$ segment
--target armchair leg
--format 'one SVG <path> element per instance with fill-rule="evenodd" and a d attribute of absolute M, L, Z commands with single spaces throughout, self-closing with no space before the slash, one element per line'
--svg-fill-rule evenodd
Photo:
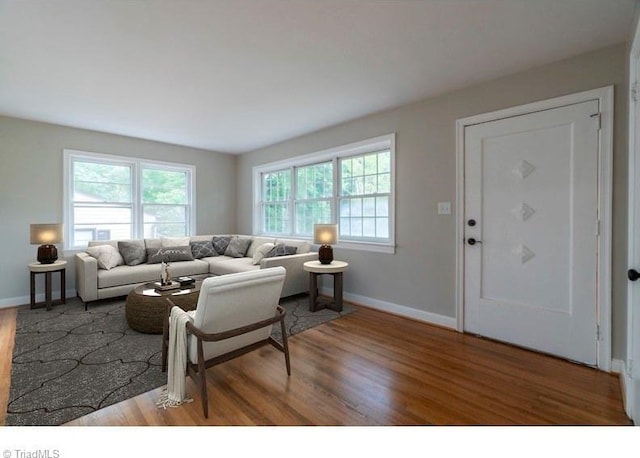
<path fill-rule="evenodd" d="M 283 343 L 283 347 L 285 358 L 286 367 L 288 376 L 291 376 L 290 358 L 288 345 L 287 334 L 286 332 L 284 320 L 280 320 L 281 326 L 281 331 Z"/>
<path fill-rule="evenodd" d="M 162 351 L 162 362 L 161 369 L 162 373 L 167 371 L 168 353 L 168 336 L 165 329 L 165 333 L 163 334 Z"/>
<path fill-rule="evenodd" d="M 206 372 L 206 364 L 205 364 L 202 340 L 198 339 L 198 374 L 199 378 L 198 383 L 200 386 L 200 391 L 204 416 L 206 418 L 208 418 L 208 397 L 207 393 Z"/>
<path fill-rule="evenodd" d="M 161 368 L 162 372 L 166 372 L 167 370 L 168 351 L 169 341 L 169 319 L 171 308 L 173 305 L 169 298 L 165 310 L 163 321 L 163 329 L 162 352 L 162 364 Z"/>

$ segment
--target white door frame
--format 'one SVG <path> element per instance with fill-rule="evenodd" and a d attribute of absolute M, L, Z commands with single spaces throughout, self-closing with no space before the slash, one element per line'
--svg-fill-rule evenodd
<path fill-rule="evenodd" d="M 591 100 L 599 100 L 601 128 L 599 134 L 598 189 L 598 204 L 599 226 L 597 280 L 597 298 L 599 334 L 597 345 L 597 368 L 607 372 L 611 371 L 611 265 L 612 179 L 613 123 L 613 85 L 596 89 L 546 100 L 456 120 L 456 292 L 457 330 L 464 333 L 464 191 L 464 135 L 465 127 L 520 115 L 547 110 Z"/>
<path fill-rule="evenodd" d="M 636 208 L 640 206 L 637 195 L 640 190 L 640 184 L 636 178 L 640 167 L 640 131 L 637 127 L 640 122 L 636 113 L 638 103 L 634 99 L 640 97 L 638 83 L 640 76 L 640 23 L 636 12 L 634 32 L 629 59 L 629 83 L 631 87 L 629 94 L 628 168 L 629 172 L 628 197 L 628 268 L 640 269 L 638 255 L 640 248 L 637 244 L 636 232 L 640 229 Z M 627 285 L 627 328 L 626 359 L 622 368 L 621 380 L 625 402 L 625 410 L 628 416 L 633 419 L 636 425 L 640 424 L 640 361 L 640 298 L 638 298 L 637 283 L 629 281 Z"/>

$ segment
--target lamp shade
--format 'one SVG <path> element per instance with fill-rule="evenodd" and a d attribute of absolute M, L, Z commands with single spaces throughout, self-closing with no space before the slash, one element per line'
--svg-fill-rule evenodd
<path fill-rule="evenodd" d="M 30 243 L 33 245 L 39 245 L 37 256 L 38 261 L 43 264 L 50 264 L 55 262 L 58 258 L 57 248 L 53 245 L 62 243 L 63 239 L 63 233 L 62 224 L 30 224 Z"/>
<path fill-rule="evenodd" d="M 63 235 L 62 224 L 30 224 L 30 244 L 35 245 L 49 245 L 62 243 L 63 239 Z"/>
<path fill-rule="evenodd" d="M 324 245 L 332 245 L 337 243 L 338 231 L 337 224 L 315 224 L 314 227 L 314 243 Z"/>

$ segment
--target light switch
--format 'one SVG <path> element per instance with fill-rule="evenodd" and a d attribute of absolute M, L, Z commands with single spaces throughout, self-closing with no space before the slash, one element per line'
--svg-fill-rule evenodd
<path fill-rule="evenodd" d="M 438 214 L 441 215 L 447 215 L 451 214 L 451 206 L 450 202 L 438 202 Z"/>

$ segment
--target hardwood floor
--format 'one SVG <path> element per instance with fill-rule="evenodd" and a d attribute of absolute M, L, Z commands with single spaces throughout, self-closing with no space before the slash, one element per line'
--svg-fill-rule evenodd
<path fill-rule="evenodd" d="M 194 403 L 165 410 L 156 408 L 159 389 L 141 395 L 73 421 L 70 425 L 370 425 L 632 425 L 624 413 L 619 377 L 544 355 L 357 306 L 356 311 L 350 315 L 296 335 L 289 340 L 292 362 L 292 376 L 287 377 L 282 354 L 269 346 L 211 369 L 208 369 L 209 419 L 205 421 L 194 383 L 188 380 L 188 392 L 194 396 Z M 0 311 L 0 408 L 4 418 L 15 317 L 15 311 L 5 309 Z"/>
<path fill-rule="evenodd" d="M 8 309 L 0 309 L 0 425 L 4 425 L 6 416 L 6 408 L 8 401 L 10 383 L 11 362 L 13 351 L 17 308 L 12 308 Z"/>

